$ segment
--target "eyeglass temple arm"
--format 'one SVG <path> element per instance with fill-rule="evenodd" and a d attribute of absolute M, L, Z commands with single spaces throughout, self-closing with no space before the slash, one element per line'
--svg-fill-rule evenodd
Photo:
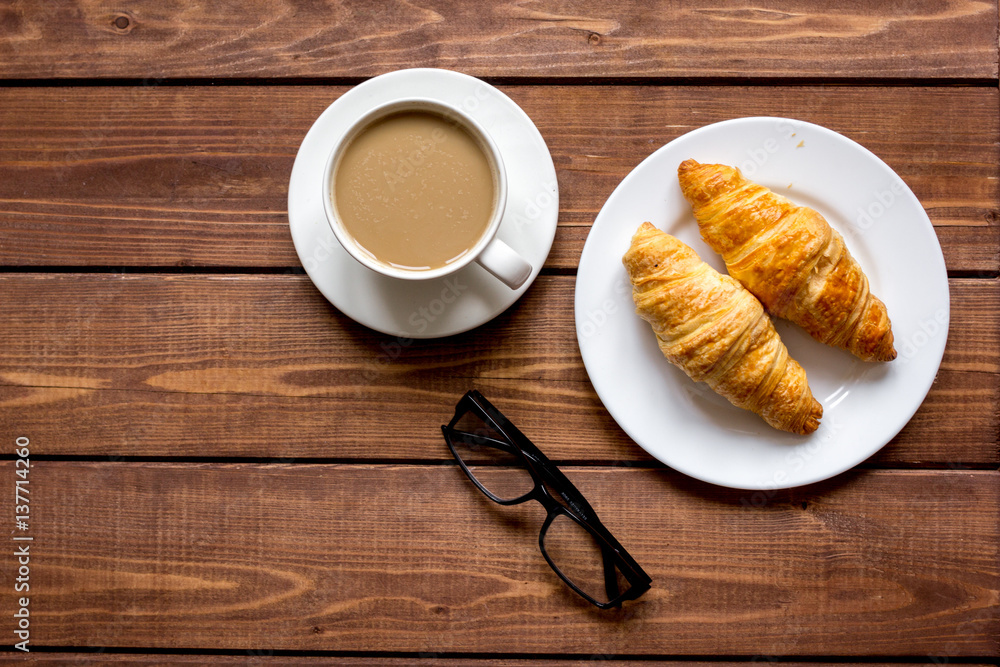
<path fill-rule="evenodd" d="M 487 446 L 513 453 L 517 451 L 515 446 L 503 441 L 488 437 L 462 431 L 450 426 L 443 427 L 455 440 L 460 440 L 468 444 Z"/>
<path fill-rule="evenodd" d="M 618 584 L 618 579 L 614 556 L 607 547 L 602 547 L 602 557 L 604 569 L 605 583 L 606 590 L 609 600 L 615 600 L 620 594 L 620 590 Z"/>

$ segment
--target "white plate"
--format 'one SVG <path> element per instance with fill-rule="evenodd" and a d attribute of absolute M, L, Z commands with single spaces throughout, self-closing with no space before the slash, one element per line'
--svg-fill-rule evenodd
<path fill-rule="evenodd" d="M 317 119 L 305 137 L 295 159 L 289 183 L 288 211 L 290 230 L 299 259 L 313 283 L 328 300 L 347 316 L 377 331 L 406 338 L 431 338 L 457 334 L 487 322 L 513 304 L 535 280 L 552 246 L 558 217 L 558 189 L 553 161 L 545 143 L 531 119 L 504 93 L 476 78 L 453 71 L 417 67 L 381 75 L 356 86 L 336 100 Z M 507 208 L 497 236 L 527 259 L 534 269 L 520 289 L 512 291 L 474 262 L 449 278 L 414 281 L 392 279 L 370 270 L 353 259 L 338 243 L 325 217 L 321 194 L 324 166 L 333 145 L 355 119 L 384 102 L 403 96 L 419 96 L 456 104 L 483 125 L 498 145 L 507 170 L 508 186 Z"/>
<path fill-rule="evenodd" d="M 635 442 L 660 461 L 697 479 L 746 490 L 787 488 L 823 480 L 863 462 L 896 435 L 914 414 L 928 392 L 942 359 L 949 323 L 949 293 L 945 264 L 935 232 L 920 203 L 898 175 L 866 148 L 824 127 L 791 119 L 757 117 L 732 120 L 697 129 L 660 148 L 632 171 L 614 191 L 595 220 L 581 256 L 575 295 L 576 329 L 582 357 L 596 391 L 614 419 Z M 686 158 L 738 166 L 747 177 L 819 212 L 841 233 L 870 280 L 872 292 L 886 303 L 899 357 L 890 363 L 865 363 L 847 353 L 816 342 L 795 325 L 775 319 L 775 325 L 792 356 L 804 366 L 812 390 L 825 409 L 820 429 L 808 437 L 778 432 L 753 413 L 736 408 L 701 383 L 695 384 L 661 355 L 649 325 L 634 313 L 630 284 L 621 260 L 637 227 L 646 220 L 683 241 L 720 272 L 726 272 L 724 263 L 700 238 L 697 224 L 677 182 L 677 166 Z"/>

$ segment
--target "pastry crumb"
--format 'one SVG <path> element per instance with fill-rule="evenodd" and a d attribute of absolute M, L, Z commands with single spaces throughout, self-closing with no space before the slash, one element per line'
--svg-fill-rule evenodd
<path fill-rule="evenodd" d="M 804 140 L 800 140 L 796 147 L 799 148 L 804 147 Z"/>

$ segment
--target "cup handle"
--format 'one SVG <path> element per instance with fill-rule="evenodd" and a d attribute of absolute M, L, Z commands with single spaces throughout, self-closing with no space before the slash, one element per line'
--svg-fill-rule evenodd
<path fill-rule="evenodd" d="M 532 266 L 521 256 L 501 240 L 494 238 L 479 255 L 475 260 L 486 270 L 512 289 L 517 289 L 522 286 L 532 272 Z"/>

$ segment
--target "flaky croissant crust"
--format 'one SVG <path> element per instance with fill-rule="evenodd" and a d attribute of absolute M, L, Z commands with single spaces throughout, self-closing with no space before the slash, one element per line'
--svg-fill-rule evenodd
<path fill-rule="evenodd" d="M 653 327 L 662 354 L 695 381 L 703 381 L 735 405 L 755 412 L 776 428 L 799 434 L 807 434 L 817 430 L 823 409 L 812 396 L 804 370 L 788 353 L 759 301 L 731 277 L 720 274 L 701 260 L 690 247 L 646 222 L 637 230 L 623 261 L 632 283 L 636 312 Z"/>
<path fill-rule="evenodd" d="M 705 242 L 722 256 L 730 273 L 761 301 L 770 313 L 797 323 L 818 341 L 844 349 L 867 361 L 887 361 L 895 358 L 891 325 L 884 303 L 870 293 L 868 279 L 840 236 L 815 209 L 800 206 L 743 177 L 738 169 L 724 165 L 700 163 L 687 159 L 677 169 L 682 192 L 691 205 Z"/>

